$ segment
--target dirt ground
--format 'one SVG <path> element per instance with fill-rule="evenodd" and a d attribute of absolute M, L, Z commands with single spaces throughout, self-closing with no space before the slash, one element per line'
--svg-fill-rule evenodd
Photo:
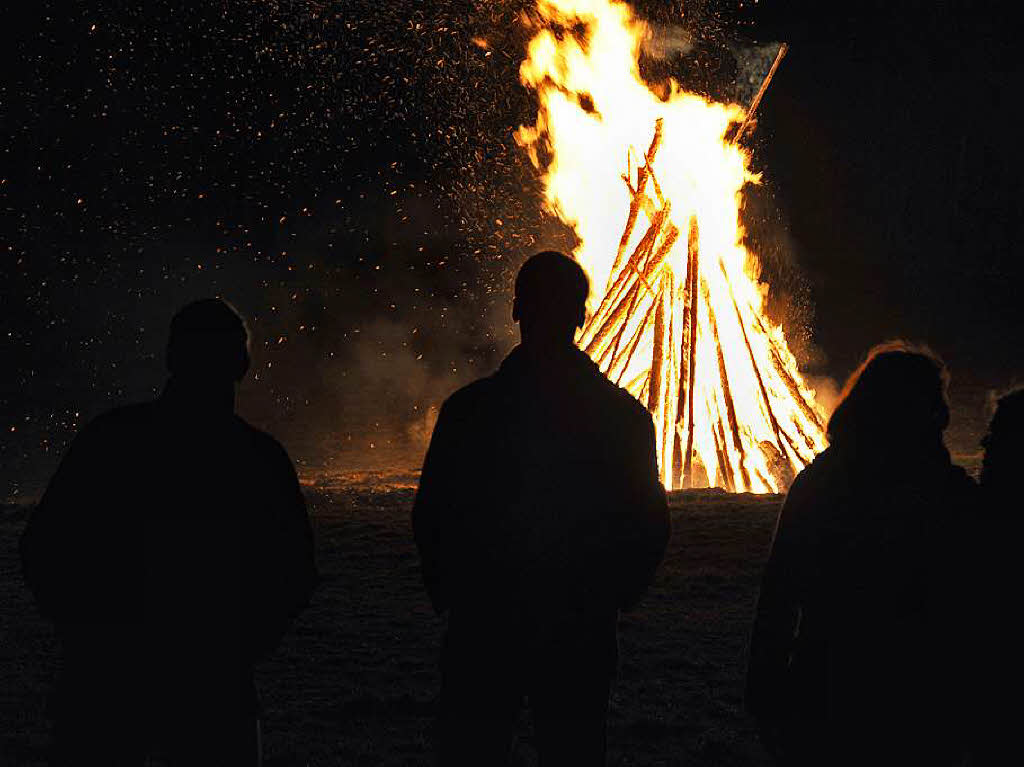
<path fill-rule="evenodd" d="M 362 477 L 355 481 L 312 483 L 307 490 L 324 580 L 315 599 L 275 658 L 260 669 L 258 681 L 265 705 L 265 750 L 269 767 L 292 765 L 423 765 L 431 762 L 434 715 L 439 684 L 436 661 L 443 624 L 433 615 L 422 589 L 409 524 L 414 478 Z M 769 763 L 741 706 L 746 644 L 759 580 L 780 498 L 704 491 L 673 495 L 673 536 L 659 578 L 639 610 L 622 617 L 620 632 L 622 664 L 610 711 L 610 765 L 756 765 Z M 36 615 L 20 578 L 16 542 L 29 512 L 28 506 L 0 506 L 0 765 L 44 765 L 47 741 L 44 711 L 46 693 L 55 672 L 55 644 L 50 630 Z M 534 764 L 528 715 L 524 715 L 514 760 L 521 765 Z"/>

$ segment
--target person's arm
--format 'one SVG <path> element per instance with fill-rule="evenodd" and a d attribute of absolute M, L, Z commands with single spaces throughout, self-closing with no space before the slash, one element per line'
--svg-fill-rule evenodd
<path fill-rule="evenodd" d="M 84 574 L 80 568 L 82 553 L 79 547 L 86 545 L 83 537 L 78 531 L 81 526 L 89 523 L 88 516 L 96 510 L 91 502 L 94 496 L 93 489 L 98 481 L 98 454 L 101 450 L 96 433 L 99 427 L 91 423 L 75 437 L 32 515 L 20 540 L 20 552 L 23 576 L 43 616 L 56 623 L 80 617 L 77 613 L 87 609 L 75 585 L 81 585 Z"/>
<path fill-rule="evenodd" d="M 807 555 L 805 538 L 807 495 L 806 469 L 794 482 L 779 514 L 769 556 L 765 566 L 750 645 L 750 654 L 746 686 L 745 704 L 748 711 L 759 719 L 768 720 L 782 714 L 789 663 L 800 619 L 802 562 Z"/>
<path fill-rule="evenodd" d="M 659 476 L 653 423 L 646 411 L 642 419 L 643 427 L 638 430 L 635 449 L 631 451 L 631 459 L 635 462 L 629 467 L 630 513 L 625 528 L 622 532 L 621 550 L 626 554 L 624 563 L 627 569 L 622 578 L 620 608 L 628 611 L 638 603 L 652 581 L 665 553 L 670 534 L 670 522 L 665 491 Z"/>
<path fill-rule="evenodd" d="M 447 401 L 441 408 L 425 458 L 412 513 L 412 526 L 421 561 L 421 570 L 424 583 L 434 609 L 440 616 L 449 608 L 443 588 L 443 567 L 441 546 L 442 524 L 446 507 L 452 503 L 455 489 L 456 449 L 456 429 L 451 406 Z"/>
<path fill-rule="evenodd" d="M 255 660 L 264 657 L 277 647 L 297 615 L 306 607 L 320 578 L 315 562 L 313 536 L 305 502 L 293 464 L 282 446 L 273 442 L 270 472 L 271 490 L 267 509 L 268 521 L 263 533 L 262 552 L 253 563 L 264 586 L 250 595 L 252 614 L 264 617 L 255 621 L 259 627 L 255 632 L 253 654 Z"/>
<path fill-rule="evenodd" d="M 286 588 L 282 602 L 292 618 L 307 606 L 320 577 L 315 560 L 313 535 L 306 504 L 296 472 L 291 460 L 282 448 L 279 457 L 281 482 L 280 495 L 281 499 L 277 530 L 281 542 L 287 571 L 285 580 Z"/>

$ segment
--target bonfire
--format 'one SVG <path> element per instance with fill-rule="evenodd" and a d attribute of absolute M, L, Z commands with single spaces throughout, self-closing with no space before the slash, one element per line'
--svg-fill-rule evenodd
<path fill-rule="evenodd" d="M 767 288 L 760 280 L 759 259 L 744 246 L 741 219 L 744 187 L 759 180 L 749 169 L 750 153 L 739 143 L 754 123 L 752 115 L 786 48 L 782 49 L 750 109 L 712 102 L 671 82 L 667 93 L 655 94 L 640 77 L 638 61 L 647 30 L 626 5 L 614 0 L 539 0 L 532 21 L 538 28 L 520 72 L 523 84 L 537 91 L 540 106 L 535 125 L 520 127 L 515 138 L 542 172 L 546 208 L 574 229 L 580 243 L 574 253 L 596 288 L 577 342 L 611 380 L 624 387 L 648 407 L 655 425 L 661 479 L 667 488 L 721 487 L 731 491 L 779 492 L 824 446 L 823 414 L 789 350 L 784 331 L 765 315 Z"/>

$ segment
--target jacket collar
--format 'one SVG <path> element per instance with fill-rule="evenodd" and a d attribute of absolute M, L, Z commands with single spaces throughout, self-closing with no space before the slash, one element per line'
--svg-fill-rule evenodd
<path fill-rule="evenodd" d="M 163 406 L 183 415 L 193 415 L 201 417 L 229 417 L 234 415 L 235 407 L 235 392 L 234 385 L 214 386 L 172 376 L 167 382 L 159 400 Z"/>
<path fill-rule="evenodd" d="M 501 364 L 497 372 L 500 376 L 544 377 L 554 375 L 561 377 L 567 375 L 575 375 L 600 374 L 597 366 L 586 354 L 574 346 L 558 347 L 553 349 L 549 347 L 535 348 L 520 344 L 513 349 Z"/>

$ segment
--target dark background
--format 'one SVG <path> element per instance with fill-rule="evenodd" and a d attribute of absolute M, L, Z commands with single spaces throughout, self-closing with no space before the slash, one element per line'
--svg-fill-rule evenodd
<path fill-rule="evenodd" d="M 456 386 L 491 369 L 515 340 L 508 316 L 510 278 L 521 259 L 541 247 L 572 247 L 571 234 L 541 214 L 536 175 L 510 136 L 536 109 L 516 76 L 529 32 L 516 19 L 529 2 L 370 0 L 178 3 L 63 0 L 26 4 L 30 18 L 7 25 L 9 65 L 4 78 L 4 255 L 0 275 L 0 407 L 3 496 L 33 495 L 81 423 L 110 405 L 152 395 L 163 382 L 162 349 L 169 317 L 184 301 L 217 293 L 233 301 L 252 323 L 254 369 L 240 396 L 245 417 L 279 435 L 306 470 L 417 462 L 437 403 Z M 1001 4 L 932 3 L 694 2 L 638 2 L 642 17 L 689 30 L 694 48 L 673 61 L 644 64 L 653 77 L 672 70 L 690 89 L 729 98 L 752 44 L 787 39 L 793 47 L 764 103 L 754 144 L 766 184 L 751 193 L 747 223 L 799 358 L 810 375 L 843 379 L 873 343 L 896 336 L 929 343 L 953 368 L 954 450 L 962 456 L 976 450 L 987 395 L 1021 376 L 1020 258 L 1019 69 L 1015 29 Z"/>

